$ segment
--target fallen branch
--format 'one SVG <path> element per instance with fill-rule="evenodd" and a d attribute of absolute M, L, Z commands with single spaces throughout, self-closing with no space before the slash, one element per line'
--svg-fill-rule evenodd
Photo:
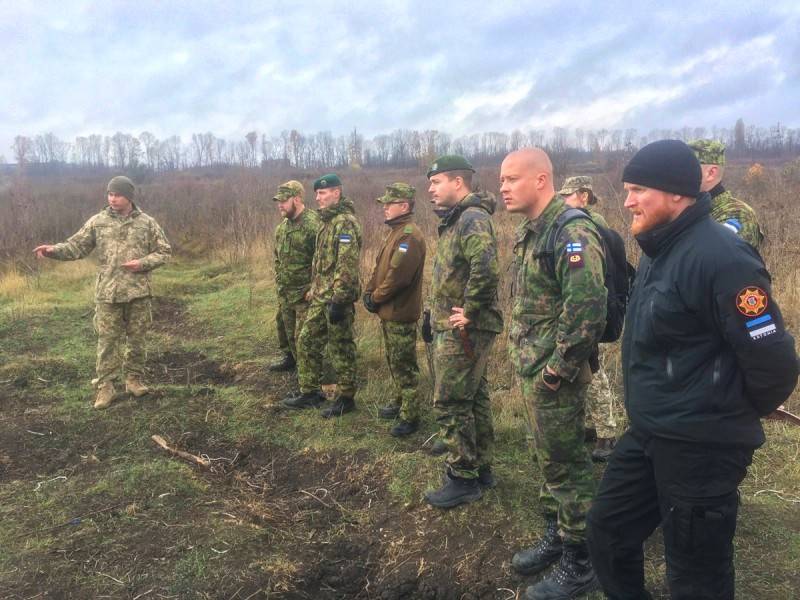
<path fill-rule="evenodd" d="M 171 447 L 162 436 L 155 434 L 150 437 L 156 444 L 173 455 L 206 468 L 211 467 L 211 461 L 207 458 L 202 457 Z"/>

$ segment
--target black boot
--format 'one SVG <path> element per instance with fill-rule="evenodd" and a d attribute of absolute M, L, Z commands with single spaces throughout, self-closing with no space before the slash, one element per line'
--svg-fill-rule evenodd
<path fill-rule="evenodd" d="M 524 575 L 532 575 L 545 569 L 550 565 L 559 560 L 562 554 L 563 545 L 558 529 L 557 520 L 548 518 L 546 525 L 546 529 L 544 534 L 537 544 L 527 549 L 517 552 L 512 559 L 512 568 L 518 573 Z"/>
<path fill-rule="evenodd" d="M 481 487 L 485 489 L 491 489 L 496 487 L 496 482 L 490 465 L 485 465 L 478 468 L 478 482 Z"/>
<path fill-rule="evenodd" d="M 395 405 L 388 405 L 379 409 L 378 414 L 379 418 L 389 420 L 393 420 L 399 415 L 400 407 Z"/>
<path fill-rule="evenodd" d="M 299 395 L 289 394 L 280 402 L 284 407 L 297 410 L 312 408 L 317 408 L 325 403 L 326 397 L 318 390 L 305 393 Z"/>
<path fill-rule="evenodd" d="M 390 434 L 395 437 L 404 437 L 409 435 L 417 431 L 419 425 L 418 421 L 408 421 L 402 420 L 394 426 L 390 431 Z"/>
<path fill-rule="evenodd" d="M 320 413 L 323 418 L 330 418 L 340 416 L 355 410 L 355 406 L 354 399 L 349 396 L 340 396 L 335 401 L 332 406 L 323 409 Z"/>
<path fill-rule="evenodd" d="M 597 441 L 596 446 L 591 455 L 592 460 L 599 463 L 603 462 L 607 462 L 613 451 L 617 441 L 613 438 L 598 438 Z"/>
<path fill-rule="evenodd" d="M 600 588 L 599 582 L 596 577 L 590 561 L 588 550 L 585 545 L 579 546 L 565 545 L 560 561 L 549 575 L 533 586 L 527 588 L 524 598 L 528 600 L 569 600 L 586 594 Z"/>
<path fill-rule="evenodd" d="M 476 501 L 482 497 L 481 489 L 478 483 L 477 479 L 466 479 L 455 476 L 448 470 L 446 480 L 442 487 L 437 490 L 430 490 L 425 493 L 425 498 L 428 503 L 435 507 L 442 508 L 451 508 L 461 504 Z"/>
<path fill-rule="evenodd" d="M 448 450 L 448 446 L 442 440 L 437 440 L 433 445 L 430 450 L 430 454 L 433 456 L 439 456 L 445 454 Z"/>
<path fill-rule="evenodd" d="M 275 372 L 290 371 L 295 370 L 296 366 L 296 362 L 292 354 L 290 353 L 285 355 L 282 359 L 272 363 L 268 366 L 268 370 Z"/>

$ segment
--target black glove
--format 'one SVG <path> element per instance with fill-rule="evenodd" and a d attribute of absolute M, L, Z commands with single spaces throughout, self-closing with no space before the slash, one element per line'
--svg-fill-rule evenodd
<path fill-rule="evenodd" d="M 336 324 L 344 320 L 347 314 L 346 309 L 348 305 L 344 303 L 335 303 L 333 302 L 328 305 L 328 311 L 329 323 Z"/>
<path fill-rule="evenodd" d="M 373 313 L 377 313 L 379 309 L 379 305 L 374 302 L 372 298 L 372 294 L 368 292 L 363 295 L 363 302 L 364 306 L 368 312 Z"/>
<path fill-rule="evenodd" d="M 431 323 L 431 315 L 430 310 L 425 310 L 423 314 L 422 337 L 425 343 L 429 344 L 433 342 L 433 333 Z"/>

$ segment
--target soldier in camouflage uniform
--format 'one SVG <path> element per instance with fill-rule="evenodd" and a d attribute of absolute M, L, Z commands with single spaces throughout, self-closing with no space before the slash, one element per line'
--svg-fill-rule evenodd
<path fill-rule="evenodd" d="M 442 437 L 449 452 L 446 460 L 447 470 L 444 485 L 439 489 L 426 492 L 426 500 L 433 506 L 445 508 L 479 499 L 482 494 L 481 488 L 494 486 L 491 466 L 494 442 L 494 433 L 486 373 L 488 358 L 496 336 L 502 329 L 503 323 L 497 300 L 498 270 L 496 237 L 491 217 L 496 205 L 494 196 L 484 192 L 473 192 L 471 183 L 474 169 L 463 157 L 450 155 L 438 158 L 427 173 L 435 211 L 441 220 L 430 294 L 430 320 L 422 329 L 432 334 L 435 371 L 434 403 Z"/>
<path fill-rule="evenodd" d="M 711 218 L 729 228 L 758 251 L 764 239 L 764 235 L 759 226 L 755 212 L 748 204 L 733 197 L 731 193 L 724 188 L 721 182 L 723 176 L 725 163 L 725 146 L 722 142 L 706 139 L 698 139 L 688 144 L 694 151 L 701 164 L 702 171 L 701 192 L 709 192 L 712 198 L 711 213 Z"/>
<path fill-rule="evenodd" d="M 33 250 L 39 258 L 45 257 L 60 260 L 75 260 L 83 258 L 96 249 L 98 268 L 95 290 L 95 312 L 94 323 L 98 336 L 95 386 L 97 390 L 94 405 L 98 410 L 110 406 L 115 394 L 115 382 L 121 371 L 124 375 L 126 391 L 138 398 L 150 392 L 142 381 L 145 370 L 145 337 L 151 322 L 151 294 L 150 271 L 166 263 L 171 255 L 171 247 L 162 229 L 154 219 L 140 210 L 134 203 L 135 187 L 128 177 L 118 176 L 111 179 L 107 187 L 108 207 L 89 219 L 82 228 L 65 242 L 54 245 L 41 245 Z"/>
<path fill-rule="evenodd" d="M 369 312 L 377 314 L 380 319 L 388 366 L 394 388 L 392 402 L 378 411 L 381 418 L 392 419 L 399 415 L 401 420 L 389 432 L 396 437 L 408 436 L 417 430 L 420 418 L 420 404 L 418 392 L 419 372 L 416 352 L 417 322 L 421 313 L 422 282 L 426 252 L 426 244 L 422 233 L 413 220 L 415 189 L 406 183 L 395 183 L 386 187 L 385 194 L 376 200 L 383 206 L 385 222 L 391 229 L 376 258 L 376 265 L 363 297 L 364 306 Z"/>
<path fill-rule="evenodd" d="M 512 566 L 517 572 L 528 575 L 539 572 L 558 560 L 556 568 L 538 584 L 527 589 L 525 599 L 573 598 L 598 586 L 586 545 L 586 516 L 594 490 L 590 460 L 583 443 L 584 431 L 585 391 L 592 377 L 588 361 L 605 326 L 607 292 L 604 281 L 604 257 L 602 241 L 592 219 L 571 219 L 556 235 L 554 256 L 543 256 L 548 239 L 558 217 L 566 208 L 563 197 L 555 194 L 549 157 L 540 149 L 526 149 L 509 154 L 501 165 L 501 196 L 508 210 L 528 217 L 520 226 L 515 246 L 514 302 L 509 337 L 509 354 L 521 382 L 524 397 L 533 414 L 531 420 L 537 457 L 544 477 L 539 499 L 546 522 L 546 532 L 537 545 L 513 555 Z M 549 271 L 546 261 L 554 260 L 555 276 Z"/>
<path fill-rule="evenodd" d="M 310 288 L 312 263 L 320 221 L 315 211 L 304 208 L 304 188 L 300 182 L 292 180 L 279 186 L 277 194 L 273 197 L 283 218 L 275 230 L 274 265 L 276 288 L 279 306 L 275 316 L 280 349 L 284 357 L 268 367 L 273 371 L 293 371 L 297 360 L 296 337 L 299 333 L 307 311 L 308 303 L 305 297 Z"/>
<path fill-rule="evenodd" d="M 603 365 L 602 352 L 603 345 L 598 345 L 595 365 L 597 369 L 587 390 L 586 407 L 586 431 L 593 431 L 596 436 L 596 445 L 592 453 L 592 460 L 604 463 L 610 455 L 616 442 L 616 432 L 615 405 L 619 406 Z M 593 222 L 605 228 L 609 227 L 605 219 L 596 209 L 598 197 L 594 195 L 591 176 L 574 176 L 566 179 L 558 194 L 564 197 L 564 201 L 568 206 L 585 210 L 590 216 Z"/>
<path fill-rule="evenodd" d="M 320 373 L 322 369 L 323 353 L 327 341 L 328 352 L 337 376 L 337 390 L 333 405 L 320 412 L 325 419 L 355 410 L 354 396 L 356 389 L 356 348 L 353 335 L 354 303 L 360 297 L 359 262 L 363 233 L 355 214 L 353 202 L 343 196 L 341 179 L 333 173 L 321 177 L 314 182 L 321 226 L 316 239 L 316 247 L 312 264 L 311 288 L 308 294 L 309 308 L 297 342 L 300 395 L 290 394 L 281 403 L 288 408 L 299 409 L 318 407 L 325 401 L 320 384 Z"/>

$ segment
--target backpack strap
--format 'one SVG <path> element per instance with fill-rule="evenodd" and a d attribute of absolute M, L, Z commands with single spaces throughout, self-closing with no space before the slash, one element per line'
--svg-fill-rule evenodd
<path fill-rule="evenodd" d="M 538 253 L 536 257 L 540 259 L 543 267 L 553 279 L 556 279 L 556 273 L 555 244 L 563 229 L 568 223 L 576 219 L 585 218 L 591 221 L 591 217 L 585 210 L 577 208 L 569 207 L 564 210 L 557 218 L 554 225 L 551 229 L 543 252 Z"/>

